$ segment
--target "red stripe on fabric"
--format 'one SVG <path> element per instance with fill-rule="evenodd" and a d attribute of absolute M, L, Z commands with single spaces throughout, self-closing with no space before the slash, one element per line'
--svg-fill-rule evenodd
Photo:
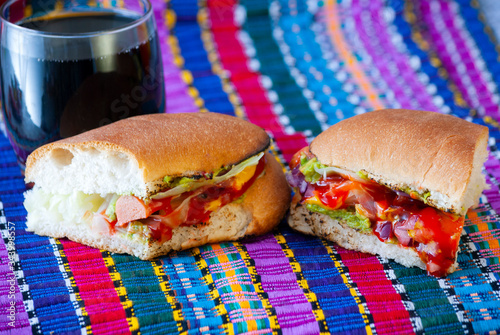
<path fill-rule="evenodd" d="M 84 303 L 86 311 L 90 320 L 93 334 L 114 334 L 118 333 L 122 334 L 130 332 L 125 312 L 101 253 L 98 249 L 88 247 L 72 241 L 62 239 L 60 241 L 64 249 L 64 253 L 68 261 L 68 264 L 72 273 L 81 298 Z"/>
<path fill-rule="evenodd" d="M 308 144 L 303 134 L 297 133 L 292 135 L 286 134 L 281 124 L 272 109 L 273 105 L 269 100 L 267 96 L 267 91 L 262 85 L 260 79 L 260 74 L 250 69 L 248 65 L 250 60 L 245 53 L 243 47 L 237 37 L 237 34 L 240 29 L 235 25 L 234 12 L 236 0 L 207 0 L 207 7 L 209 10 L 210 23 L 213 39 L 218 51 L 221 64 L 226 71 L 228 71 L 230 80 L 239 95 L 249 121 L 272 133 L 277 145 L 280 149 L 286 161 L 290 161 L 294 153 Z"/>
<path fill-rule="evenodd" d="M 378 259 L 374 256 L 337 247 L 336 249 L 341 258 L 343 263 L 349 270 L 349 276 L 365 300 L 369 313 L 372 317 L 374 322 L 375 328 L 378 334 L 386 334 L 402 333 L 409 334 L 414 333 L 409 314 L 402 302 L 402 297 L 395 289 L 392 282 L 387 277 L 384 268 Z"/>

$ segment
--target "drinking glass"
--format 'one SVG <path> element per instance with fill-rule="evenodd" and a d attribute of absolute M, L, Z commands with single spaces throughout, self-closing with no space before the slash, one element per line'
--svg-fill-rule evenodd
<path fill-rule="evenodd" d="M 164 112 L 165 100 L 161 52 L 151 4 L 148 0 L 70 0 L 9 0 L 0 9 L 1 32 L 0 51 L 2 104 L 3 117 L 7 135 L 16 153 L 20 164 L 23 168 L 28 155 L 39 146 L 58 139 L 68 137 L 130 116 Z"/>

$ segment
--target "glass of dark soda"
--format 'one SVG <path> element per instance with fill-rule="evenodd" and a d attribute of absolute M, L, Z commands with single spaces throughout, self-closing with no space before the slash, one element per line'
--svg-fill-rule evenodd
<path fill-rule="evenodd" d="M 16 153 L 21 167 L 25 164 L 27 156 L 39 146 L 58 139 L 67 137 L 132 116 L 145 114 L 165 112 L 165 98 L 161 52 L 152 7 L 148 0 L 9 0 L 0 9 L 1 30 L 0 34 L 1 100 L 5 130 Z"/>

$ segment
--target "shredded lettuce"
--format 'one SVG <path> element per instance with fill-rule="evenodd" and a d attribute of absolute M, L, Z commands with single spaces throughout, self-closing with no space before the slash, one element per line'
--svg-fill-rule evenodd
<path fill-rule="evenodd" d="M 371 224 L 370 220 L 362 215 L 355 211 L 350 211 L 346 209 L 341 209 L 333 210 L 327 209 L 316 204 L 306 204 L 306 208 L 310 211 L 328 215 L 333 219 L 344 222 L 350 227 L 364 233 L 368 233 L 372 231 Z"/>
<path fill-rule="evenodd" d="M 309 159 L 304 155 L 301 158 L 300 165 L 299 169 L 305 177 L 305 180 L 310 183 L 315 183 L 323 177 L 323 173 L 318 173 L 317 170 L 328 168 L 326 165 L 319 163 L 316 157 Z"/>
<path fill-rule="evenodd" d="M 354 180 L 359 182 L 366 183 L 366 179 L 357 174 L 347 171 L 343 169 L 331 166 L 327 166 L 322 164 L 318 161 L 316 157 L 308 159 L 306 155 L 302 155 L 299 169 L 305 177 L 305 180 L 310 183 L 315 183 L 322 178 L 326 178 L 329 174 L 334 173 L 338 174 L 342 176 L 347 179 Z"/>
<path fill-rule="evenodd" d="M 426 204 L 428 204 L 428 199 L 431 195 L 431 192 L 428 190 L 419 191 L 415 190 L 410 187 L 400 187 L 399 190 L 407 194 L 413 199 L 417 199 L 425 203 Z"/>
<path fill-rule="evenodd" d="M 246 168 L 252 166 L 257 165 L 259 161 L 264 154 L 264 152 L 262 152 L 257 155 L 253 156 L 242 162 L 236 165 L 232 166 L 228 172 L 218 177 L 219 173 L 228 169 L 226 168 L 220 169 L 215 173 L 213 179 L 195 178 L 183 177 L 175 181 L 170 180 L 172 188 L 164 192 L 161 192 L 153 196 L 152 199 L 160 199 L 180 194 L 185 192 L 194 190 L 205 185 L 212 185 L 220 183 L 230 178 L 235 176 L 241 172 Z"/>
<path fill-rule="evenodd" d="M 151 232 L 149 227 L 145 224 L 139 221 L 132 221 L 125 227 L 116 227 L 116 233 L 120 234 L 126 238 L 130 240 L 134 240 L 140 243 L 144 244 L 150 242 L 150 236 Z"/>

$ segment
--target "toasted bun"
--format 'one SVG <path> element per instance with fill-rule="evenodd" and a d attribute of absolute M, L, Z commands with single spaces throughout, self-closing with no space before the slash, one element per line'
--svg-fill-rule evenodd
<path fill-rule="evenodd" d="M 374 234 L 363 234 L 351 228 L 343 222 L 331 218 L 327 215 L 315 212 L 310 212 L 301 203 L 292 204 L 288 220 L 289 226 L 298 231 L 309 235 L 318 236 L 335 243 L 344 248 L 377 255 L 387 259 L 391 259 L 407 267 L 418 267 L 426 271 L 426 265 L 420 258 L 417 252 L 411 248 L 407 248 L 394 244 L 383 243 Z M 448 273 L 454 272 L 457 266 L 455 258 L 455 264 L 448 269 Z"/>
<path fill-rule="evenodd" d="M 166 176 L 189 175 L 212 172 L 222 167 L 236 164 L 253 155 L 264 150 L 270 143 L 267 133 L 259 127 L 238 118 L 215 113 L 189 113 L 187 114 L 156 114 L 133 117 L 40 147 L 29 156 L 26 165 L 26 182 L 33 182 L 48 192 L 59 193 L 68 193 L 75 188 L 87 194 L 102 193 L 132 194 L 144 198 L 157 192 L 163 185 L 162 178 Z"/>
<path fill-rule="evenodd" d="M 392 188 L 405 191 L 409 189 L 419 192 L 430 191 L 430 196 L 427 200 L 430 205 L 442 210 L 464 215 L 469 208 L 477 203 L 480 195 L 486 186 L 481 170 L 487 155 L 488 128 L 455 117 L 432 112 L 416 111 L 401 109 L 385 109 L 358 115 L 335 124 L 315 138 L 309 148 L 322 164 L 338 167 L 353 172 L 365 171 L 371 179 Z"/>
<path fill-rule="evenodd" d="M 222 207 L 211 214 L 209 222 L 203 225 L 174 228 L 172 239 L 164 243 L 156 242 L 148 245 L 133 237 L 129 238 L 119 234 L 112 235 L 99 233 L 90 229 L 89 224 L 83 221 L 57 221 L 45 211 L 29 213 L 27 222 L 28 230 L 43 235 L 59 238 L 66 237 L 77 242 L 118 253 L 126 253 L 134 255 L 144 260 L 148 260 L 172 251 L 181 250 L 199 246 L 210 243 L 215 243 L 225 241 L 234 241 L 249 235 L 259 235 L 271 231 L 285 214 L 289 206 L 290 200 L 290 190 L 280 165 L 271 154 L 266 153 L 266 164 L 264 174 L 250 187 L 241 203 L 234 202 Z M 28 191 L 26 197 L 30 196 Z"/>

